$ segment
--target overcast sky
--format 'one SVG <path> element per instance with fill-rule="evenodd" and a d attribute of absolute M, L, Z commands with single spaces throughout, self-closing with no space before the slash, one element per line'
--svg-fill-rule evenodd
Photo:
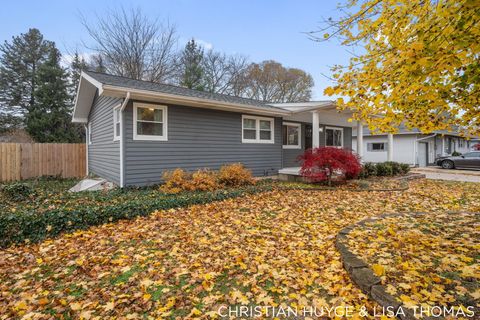
<path fill-rule="evenodd" d="M 95 21 L 95 13 L 100 15 L 117 6 L 142 8 L 144 13 L 161 21 L 167 21 L 176 25 L 181 42 L 193 37 L 204 45 L 230 54 L 238 53 L 248 56 L 251 61 L 257 62 L 268 59 L 276 60 L 286 66 L 300 68 L 308 72 L 314 77 L 315 85 L 313 99 L 320 100 L 324 98 L 323 89 L 331 83 L 323 74 L 330 75 L 330 65 L 347 63 L 349 55 L 337 42 L 313 42 L 303 33 L 316 29 L 323 18 L 333 17 L 337 16 L 336 5 L 337 1 L 304 0 L 264 0 L 260 1 L 250 0 L 167 0 L 144 1 L 120 0 L 77 0 L 33 1 L 14 0 L 2 2 L 2 8 L 0 12 L 0 39 L 2 43 L 15 35 L 26 32 L 30 28 L 34 27 L 39 29 L 47 39 L 55 41 L 59 49 L 64 53 L 77 51 L 86 52 L 81 42 L 89 43 L 90 39 L 80 21 L 80 15 L 84 15 L 88 20 Z"/>

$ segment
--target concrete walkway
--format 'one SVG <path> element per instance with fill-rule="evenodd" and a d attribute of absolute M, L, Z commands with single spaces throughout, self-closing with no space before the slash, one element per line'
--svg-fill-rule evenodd
<path fill-rule="evenodd" d="M 475 182 L 480 183 L 480 170 L 471 170 L 457 169 L 451 170 L 447 169 L 443 169 L 439 167 L 424 167 L 420 168 L 414 168 L 410 171 L 425 174 L 427 179 L 446 180 L 456 181 Z"/>

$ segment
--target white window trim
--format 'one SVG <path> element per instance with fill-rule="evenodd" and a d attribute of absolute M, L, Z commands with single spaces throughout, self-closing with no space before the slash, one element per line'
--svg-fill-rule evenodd
<path fill-rule="evenodd" d="M 274 142 L 274 132 L 275 122 L 274 118 L 263 117 L 244 115 L 242 115 L 242 133 L 241 131 L 242 139 L 242 143 L 260 143 L 273 144 Z M 244 119 L 250 119 L 255 120 L 255 123 L 256 139 L 245 139 L 244 136 Z M 271 139 L 269 140 L 261 140 L 260 137 L 260 120 L 266 121 L 270 121 L 271 125 Z"/>
<path fill-rule="evenodd" d="M 113 141 L 120 141 L 121 137 L 121 104 L 113 108 Z M 116 133 L 117 134 L 116 130 L 117 126 L 116 126 L 118 122 L 120 130 L 120 131 L 117 137 Z M 117 110 L 119 110 L 119 114 L 120 118 L 118 120 L 117 117 Z"/>
<path fill-rule="evenodd" d="M 164 105 L 158 105 L 142 103 L 133 103 L 133 140 L 140 140 L 163 141 L 168 141 L 168 107 Z M 163 111 L 163 136 L 151 135 L 141 135 L 137 134 L 137 109 L 140 108 L 149 108 L 158 109 Z"/>
<path fill-rule="evenodd" d="M 325 129 L 325 146 L 329 147 L 333 147 L 342 148 L 344 147 L 344 129 L 340 127 L 336 127 L 326 126 Z M 341 131 L 342 134 L 341 139 L 341 145 L 339 146 L 328 146 L 327 143 L 327 136 L 326 132 L 328 129 Z"/>
<path fill-rule="evenodd" d="M 87 127 L 88 134 L 87 135 L 87 139 L 88 145 L 91 145 L 92 143 L 92 129 L 91 122 L 88 122 Z"/>
<path fill-rule="evenodd" d="M 283 149 L 301 149 L 302 130 L 301 130 L 302 128 L 300 123 L 284 122 L 282 124 L 282 138 L 283 140 L 283 126 L 293 126 L 298 127 L 298 144 L 296 145 L 287 145 L 283 144 L 285 142 L 283 141 L 282 140 L 283 147 Z"/>

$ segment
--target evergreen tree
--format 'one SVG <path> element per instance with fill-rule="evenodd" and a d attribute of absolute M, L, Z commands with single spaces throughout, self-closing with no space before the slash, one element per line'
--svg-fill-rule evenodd
<path fill-rule="evenodd" d="M 21 118 L 32 109 L 35 103 L 35 91 L 37 87 L 37 73 L 40 66 L 48 57 L 48 53 L 53 46 L 52 42 L 45 40 L 38 29 L 30 29 L 27 33 L 13 37 L 11 42 L 6 42 L 0 47 L 0 122 L 5 126 L 15 126 L 24 120 Z"/>
<path fill-rule="evenodd" d="M 79 55 L 78 52 L 75 52 L 74 56 L 71 63 L 70 64 L 70 77 L 72 90 L 71 95 L 73 100 L 74 99 L 77 91 L 80 79 L 81 72 L 85 70 L 87 70 L 87 63 L 84 58 Z"/>
<path fill-rule="evenodd" d="M 202 61 L 203 63 L 204 54 L 203 49 L 192 38 L 186 45 L 182 53 L 180 61 L 181 62 L 181 66 L 180 85 L 191 89 L 200 90 L 205 90 L 204 77 L 204 71 Z"/>
<path fill-rule="evenodd" d="M 35 81 L 37 84 L 34 94 L 34 104 L 26 115 L 26 128 L 29 134 L 38 142 L 77 142 L 81 141 L 77 126 L 73 126 L 71 122 L 71 99 L 69 92 L 68 74 L 60 65 L 60 52 L 55 47 L 51 47 L 48 58 L 39 68 L 35 76 Z"/>

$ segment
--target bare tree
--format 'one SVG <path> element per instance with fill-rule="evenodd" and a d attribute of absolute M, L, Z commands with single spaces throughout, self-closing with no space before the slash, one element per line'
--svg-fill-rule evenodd
<path fill-rule="evenodd" d="M 291 68 L 286 68 L 279 63 L 271 60 L 258 63 L 252 63 L 244 76 L 244 84 L 245 89 L 241 95 L 263 101 L 276 102 L 299 102 L 311 100 L 311 90 L 314 84 L 312 77 L 303 70 Z"/>
<path fill-rule="evenodd" d="M 132 9 L 128 11 L 122 8 L 118 11 L 113 11 L 107 15 L 101 17 L 97 15 L 97 22 L 92 24 L 82 17 L 82 23 L 95 43 L 91 48 L 95 51 L 102 66 L 108 73 L 144 80 L 159 82 L 169 82 L 175 70 L 175 52 L 177 40 L 175 27 L 169 24 L 164 25 L 155 20 L 151 20 L 138 9 Z"/>
<path fill-rule="evenodd" d="M 241 87 L 242 79 L 247 68 L 248 64 L 246 57 L 239 55 L 227 56 L 226 54 L 210 50 L 204 55 L 203 64 L 205 86 L 206 91 L 224 94 L 228 94 L 240 96 L 244 91 Z"/>
<path fill-rule="evenodd" d="M 229 78 L 228 83 L 228 89 L 225 93 L 237 96 L 243 96 L 247 88 L 246 78 L 249 62 L 246 56 L 240 55 L 232 55 L 228 57 L 228 62 L 227 66 Z"/>

